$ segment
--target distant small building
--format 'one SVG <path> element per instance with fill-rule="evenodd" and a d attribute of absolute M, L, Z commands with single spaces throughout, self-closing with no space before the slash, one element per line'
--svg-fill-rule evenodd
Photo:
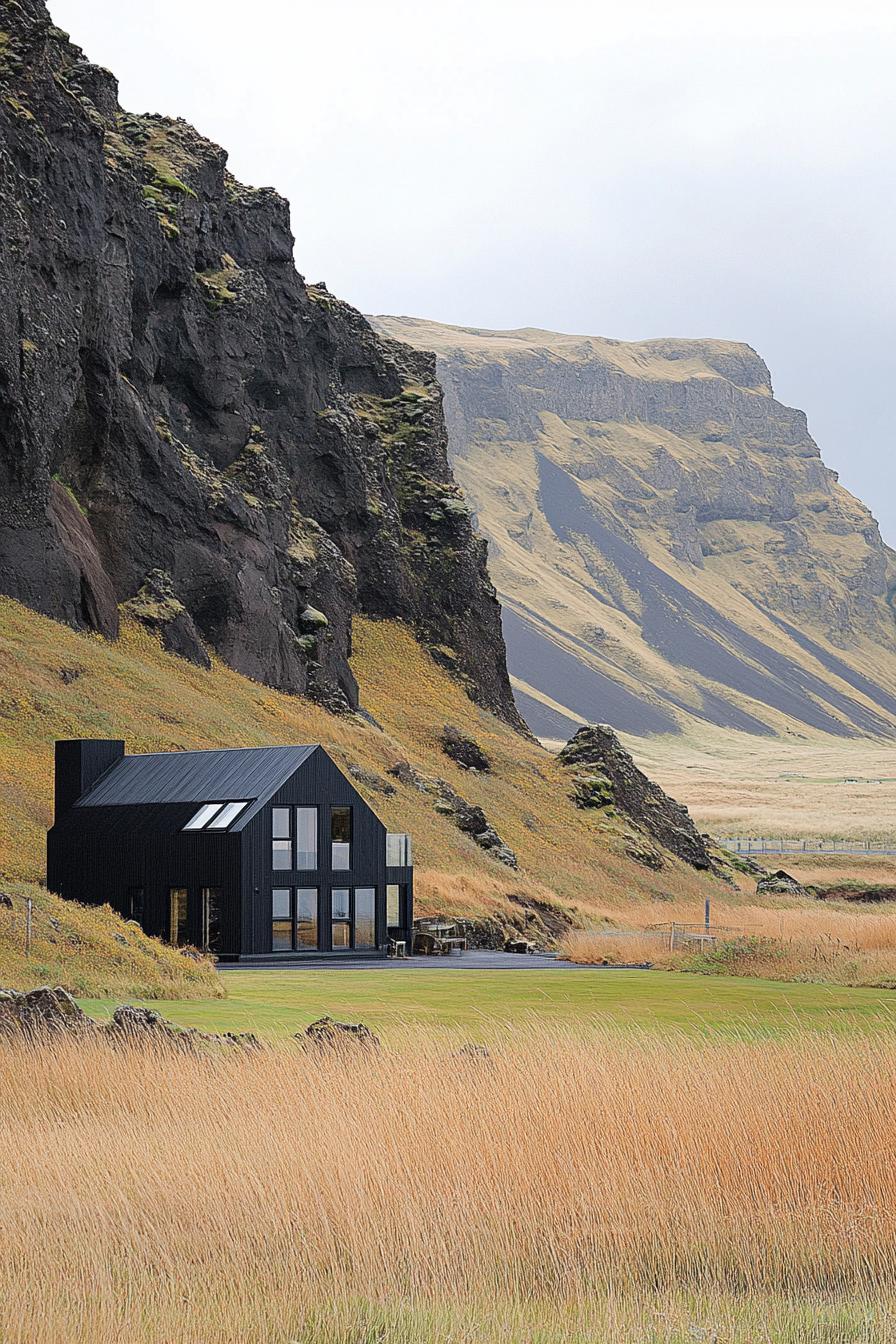
<path fill-rule="evenodd" d="M 413 918 L 413 868 L 409 835 L 391 833 L 319 744 L 126 755 L 122 740 L 57 741 L 55 763 L 55 820 L 47 838 L 47 885 L 64 897 L 93 905 L 108 904 L 152 935 L 219 954 L 222 959 L 280 960 L 385 956 L 390 939 L 410 941 Z"/>

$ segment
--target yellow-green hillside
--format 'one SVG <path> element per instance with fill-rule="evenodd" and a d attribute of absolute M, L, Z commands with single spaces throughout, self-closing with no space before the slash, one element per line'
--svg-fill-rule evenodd
<path fill-rule="evenodd" d="M 343 767 L 356 766 L 385 782 L 387 769 L 402 758 L 427 775 L 443 777 L 467 800 L 482 807 L 499 834 L 518 853 L 519 873 L 489 857 L 433 807 L 433 797 L 395 779 L 391 797 L 361 780 L 359 786 L 390 828 L 410 830 L 415 840 L 418 909 L 445 909 L 477 915 L 519 913 L 519 899 L 555 902 L 588 918 L 632 903 L 665 898 L 697 902 L 715 882 L 669 857 L 660 873 L 631 860 L 624 850 L 630 828 L 620 816 L 576 809 L 569 796 L 570 782 L 549 753 L 474 704 L 400 624 L 355 620 L 353 667 L 361 685 L 362 702 L 380 728 L 357 716 L 335 717 L 304 698 L 288 696 L 248 680 L 216 661 L 208 673 L 164 652 L 142 628 L 127 624 L 116 645 L 52 621 L 6 599 L 0 599 L 0 871 L 12 879 L 35 880 L 44 872 L 44 832 L 52 817 L 52 743 L 57 736 L 121 736 L 133 751 L 320 741 Z M 441 750 L 438 737 L 447 721 L 472 734 L 493 758 L 492 774 L 470 774 L 453 763 Z"/>
<path fill-rule="evenodd" d="M 108 907 L 89 907 L 66 901 L 35 883 L 4 882 L 0 918 L 0 986 L 24 990 L 44 985 L 61 986 L 77 996 L 122 999 L 209 999 L 223 996 L 224 988 L 211 959 L 185 954 L 143 933 L 136 924 L 123 920 Z M 27 901 L 31 906 L 31 948 L 26 956 Z"/>

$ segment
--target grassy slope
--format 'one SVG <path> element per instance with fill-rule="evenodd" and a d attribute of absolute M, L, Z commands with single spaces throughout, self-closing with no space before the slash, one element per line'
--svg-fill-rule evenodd
<path fill-rule="evenodd" d="M 169 998 L 180 1000 L 200 998 L 212 1001 L 224 994 L 224 986 L 210 961 L 188 958 L 166 944 L 146 936 L 136 925 L 123 921 L 107 907 L 92 908 L 65 901 L 34 884 L 14 883 L 5 885 L 5 892 L 12 898 L 12 908 L 0 907 L 0 986 L 22 989 L 46 985 L 61 985 L 74 994 L 148 999 Z M 25 958 L 26 898 L 33 900 L 31 954 Z"/>
<path fill-rule="evenodd" d="M 166 1002 L 164 1014 L 178 1023 L 207 1030 L 253 1031 L 270 1039 L 290 1036 L 323 1014 L 363 1021 L 387 1038 L 399 1039 L 408 1027 L 462 1032 L 465 1039 L 489 1039 L 506 1031 L 516 1034 L 528 1022 L 546 1024 L 549 1028 L 588 1034 L 605 1025 L 622 1030 L 639 1029 L 655 1034 L 683 1031 L 693 1034 L 716 1033 L 726 1038 L 777 1037 L 805 1031 L 824 1033 L 892 1033 L 896 1020 L 892 997 L 878 991 L 829 986 L 633 971 L 586 969 L 479 971 L 456 968 L 433 970 L 401 966 L 381 970 L 231 971 L 224 976 L 228 997 L 222 1002 Z M 98 999 L 83 1002 L 86 1010 L 101 1017 L 113 1006 Z"/>
<path fill-rule="evenodd" d="M 482 914 L 512 910 L 507 895 L 556 900 L 589 916 L 662 896 L 698 903 L 713 881 L 671 861 L 658 875 L 630 860 L 622 850 L 622 822 L 577 811 L 567 796 L 568 783 L 550 755 L 474 705 L 400 625 L 356 621 L 354 665 L 365 705 L 383 727 L 380 731 L 358 718 L 336 718 L 303 699 L 287 696 L 249 681 L 218 663 L 207 673 L 163 652 L 142 629 L 126 625 L 118 645 L 81 634 L 2 598 L 0 610 L 0 874 L 32 881 L 43 872 L 44 830 L 51 820 L 52 744 L 57 736 L 123 736 L 132 752 L 305 741 L 322 743 L 342 766 L 354 763 L 380 775 L 402 756 L 431 775 L 441 775 L 472 802 L 480 804 L 501 835 L 519 853 L 519 874 L 489 858 L 432 808 L 433 799 L 401 783 L 392 798 L 362 788 L 386 824 L 414 834 L 419 908 Z M 473 733 L 494 759 L 494 774 L 473 776 L 453 764 L 439 749 L 438 735 L 447 720 Z"/>

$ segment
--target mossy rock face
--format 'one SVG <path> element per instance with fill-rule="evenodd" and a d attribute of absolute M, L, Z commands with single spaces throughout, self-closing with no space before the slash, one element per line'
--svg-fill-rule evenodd
<path fill-rule="evenodd" d="M 204 669 L 211 668 L 211 661 L 189 612 L 176 594 L 171 576 L 165 570 L 155 569 L 147 574 L 137 594 L 123 605 L 125 612 L 137 620 L 159 638 L 163 648 Z"/>
<path fill-rule="evenodd" d="M 615 797 L 615 791 L 612 781 L 606 776 L 602 774 L 578 777 L 574 782 L 573 798 L 577 806 L 584 809 L 591 808 L 604 808 L 613 804 Z"/>
<path fill-rule="evenodd" d="M 8 450 L 35 521 L 34 539 L 23 547 L 18 516 L 0 517 L 0 554 L 12 559 L 4 572 L 3 593 L 29 601 L 36 592 L 53 618 L 114 635 L 119 597 L 130 598 L 134 617 L 157 632 L 165 646 L 204 663 L 203 641 L 241 674 L 341 710 L 359 705 L 351 661 L 353 617 L 365 611 L 410 625 L 425 644 L 452 646 L 458 675 L 484 705 L 519 726 L 506 672 L 498 606 L 486 571 L 485 548 L 473 535 L 447 457 L 447 437 L 433 358 L 379 337 L 361 313 L 296 272 L 288 205 L 275 191 L 242 186 L 226 170 L 226 153 L 178 118 L 127 113 L 118 106 L 116 79 L 51 30 L 43 0 L 12 0 L 0 18 L 0 121 L 4 127 L 5 279 L 28 323 L 0 333 L 0 384 L 10 393 Z M 40 423 L 65 426 L 75 405 L 85 421 L 50 461 L 75 487 L 85 516 L 77 515 L 63 483 L 50 481 L 34 425 L 36 377 L 40 376 Z M 83 597 L 87 563 L 108 595 L 108 618 Z M 92 356 L 82 364 L 69 357 L 72 330 Z M 70 524 L 64 535 L 49 511 L 50 493 Z M 155 570 L 170 576 L 170 593 L 148 578 Z M 75 247 L 78 265 L 61 265 Z"/>

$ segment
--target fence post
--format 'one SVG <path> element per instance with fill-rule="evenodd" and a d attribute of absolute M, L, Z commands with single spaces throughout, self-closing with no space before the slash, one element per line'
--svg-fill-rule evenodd
<path fill-rule="evenodd" d="M 29 896 L 26 900 L 25 941 L 25 953 L 26 957 L 30 955 L 32 938 L 32 923 L 33 899 Z"/>
<path fill-rule="evenodd" d="M 674 952 L 675 926 L 675 922 L 672 920 L 670 928 L 670 943 L 669 948 L 670 954 Z"/>
<path fill-rule="evenodd" d="M 705 902 L 705 930 L 708 935 L 710 928 L 710 897 L 707 895 Z"/>

